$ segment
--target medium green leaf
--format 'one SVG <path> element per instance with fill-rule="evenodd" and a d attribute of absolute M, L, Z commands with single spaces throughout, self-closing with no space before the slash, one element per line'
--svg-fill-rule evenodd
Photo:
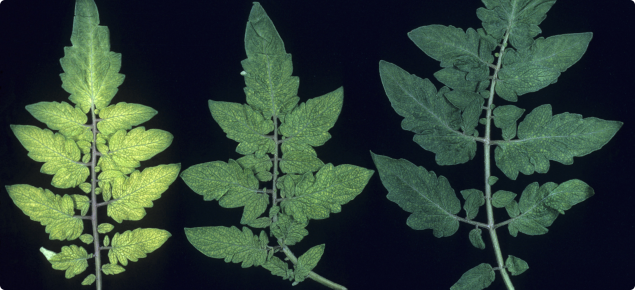
<path fill-rule="evenodd" d="M 255 153 L 256 158 L 260 158 L 267 153 L 274 153 L 275 143 L 272 138 L 267 135 L 272 132 L 274 128 L 273 123 L 270 119 L 265 119 L 262 114 L 248 105 L 228 102 L 222 102 L 209 100 L 208 104 L 211 113 L 214 119 L 221 127 L 227 135 L 227 137 L 240 143 L 235 151 L 244 155 Z"/>
<path fill-rule="evenodd" d="M 109 260 L 115 266 L 118 262 L 125 266 L 128 264 L 128 260 L 135 262 L 140 258 L 145 258 L 147 253 L 150 253 L 154 251 L 164 244 L 171 235 L 169 232 L 161 229 L 147 228 L 143 229 L 139 228 L 132 231 L 126 231 L 122 234 L 116 233 L 113 237 L 111 243 L 111 247 L 108 253 Z"/>
<path fill-rule="evenodd" d="M 306 229 L 307 224 L 308 226 L 308 221 L 301 223 L 293 219 L 287 215 L 281 213 L 277 215 L 277 220 L 271 226 L 271 231 L 273 235 L 277 238 L 282 240 L 285 245 L 290 246 L 295 244 L 301 241 L 304 237 L 308 235 L 308 231 Z"/>
<path fill-rule="evenodd" d="M 144 208 L 153 207 L 153 201 L 159 198 L 176 179 L 180 170 L 180 164 L 169 164 L 167 165 L 160 165 L 144 169 L 143 172 L 136 171 L 132 173 L 128 179 L 116 179 L 112 189 L 112 196 L 114 200 L 109 203 L 107 207 L 107 214 L 120 224 L 124 220 L 139 220 L 144 217 L 146 213 Z"/>
<path fill-rule="evenodd" d="M 517 97 L 526 93 L 538 91 L 548 85 L 556 82 L 561 73 L 577 62 L 585 52 L 592 37 L 592 33 L 577 33 L 552 36 L 546 39 L 542 38 L 537 38 L 530 49 L 521 49 L 517 51 L 511 49 L 506 52 L 502 68 L 498 74 L 499 82 L 497 82 L 496 91 L 502 98 L 513 102 L 517 101 Z"/>
<path fill-rule="evenodd" d="M 295 107 L 299 99 L 297 95 L 299 84 L 298 77 L 291 76 L 293 68 L 290 54 L 286 53 L 283 42 L 269 17 L 259 3 L 255 2 L 250 13 L 245 34 L 245 49 L 248 58 L 241 62 L 243 67 L 246 87 L 244 89 L 246 96 L 247 103 L 257 110 L 263 113 L 264 117 L 268 119 L 272 116 L 282 116 Z"/>
<path fill-rule="evenodd" d="M 224 259 L 225 262 L 242 263 L 241 267 L 246 268 L 252 266 L 257 266 L 262 265 L 266 262 L 267 254 L 267 246 L 263 247 L 258 237 L 254 235 L 249 228 L 243 227 L 242 233 L 237 227 L 228 227 L 216 226 L 209 227 L 185 228 L 186 237 L 193 246 L 208 257 Z"/>
<path fill-rule="evenodd" d="M 287 279 L 292 280 L 294 276 L 292 270 L 288 268 L 288 264 L 277 257 L 276 256 L 272 256 L 267 262 L 262 265 L 262 267 L 270 271 L 272 275 L 276 275 L 282 277 L 284 281 L 285 280 Z"/>
<path fill-rule="evenodd" d="M 127 130 L 131 129 L 131 128 L 147 121 L 157 114 L 158 112 L 150 107 L 144 105 L 122 102 L 115 104 L 99 110 L 99 118 L 102 120 L 97 123 L 97 127 L 100 133 L 108 135 L 116 132 L 122 129 Z"/>
<path fill-rule="evenodd" d="M 470 160 L 475 156 L 476 148 L 476 143 L 473 137 L 466 135 L 459 131 L 462 121 L 460 111 L 445 99 L 428 79 L 422 79 L 407 72 L 395 65 L 384 61 L 380 61 L 380 74 L 383 86 L 392 106 L 398 114 L 406 118 L 402 122 L 402 128 L 415 133 L 414 141 L 423 148 L 436 154 L 435 159 L 439 165 L 451 165 L 464 163 Z"/>
<path fill-rule="evenodd" d="M 257 159 L 254 154 L 250 154 L 240 158 L 236 160 L 242 168 L 247 169 L 251 169 L 255 174 L 262 173 L 267 173 L 272 174 L 269 172 L 273 166 L 273 163 L 271 159 L 267 154 Z"/>
<path fill-rule="evenodd" d="M 76 107 L 73 107 L 69 104 L 65 102 L 39 102 L 35 104 L 27 105 L 26 108 L 36 119 L 46 124 L 51 130 L 59 130 L 65 137 L 70 138 L 81 134 L 90 128 L 83 126 L 87 122 L 87 118 L 86 114 Z"/>
<path fill-rule="evenodd" d="M 517 122 L 523 114 L 525 110 L 512 105 L 506 105 L 502 106 L 496 107 L 493 111 L 494 118 L 493 118 L 495 126 L 502 129 L 502 133 L 503 139 L 508 141 L 516 137 Z"/>
<path fill-rule="evenodd" d="M 315 151 L 295 151 L 285 152 L 283 151 L 282 159 L 280 161 L 280 170 L 284 173 L 288 173 L 303 174 L 309 172 L 314 172 L 318 170 L 325 164 L 316 156 Z"/>
<path fill-rule="evenodd" d="M 490 286 L 495 279 L 495 273 L 490 264 L 483 263 L 464 273 L 461 277 L 450 289 L 453 290 L 479 290 L 484 289 Z"/>
<path fill-rule="evenodd" d="M 125 271 L 125 270 L 122 266 L 108 263 L 102 266 L 102 272 L 107 275 L 113 275 L 121 273 Z"/>
<path fill-rule="evenodd" d="M 492 36 L 498 40 L 502 40 L 507 29 L 511 31 L 509 38 L 510 43 L 517 48 L 529 47 L 532 43 L 534 37 L 541 33 L 541 29 L 538 26 L 546 17 L 547 12 L 556 1 L 550 0 L 538 0 L 521 2 L 517 1 L 483 0 L 487 9 L 483 8 L 477 8 L 477 17 L 482 21 L 483 28 Z"/>
<path fill-rule="evenodd" d="M 79 237 L 83 230 L 83 224 L 82 219 L 74 217 L 75 204 L 71 196 L 67 195 L 62 196 L 54 194 L 50 190 L 39 188 L 24 184 L 19 184 L 5 187 L 13 201 L 23 212 L 33 220 L 41 223 L 45 227 L 45 232 L 50 234 L 49 238 L 59 240 L 73 240 Z"/>
<path fill-rule="evenodd" d="M 529 267 L 526 261 L 523 260 L 517 257 L 510 255 L 509 254 L 508 258 L 505 263 L 506 268 L 510 271 L 512 275 L 516 276 L 521 274 L 526 271 Z"/>
<path fill-rule="evenodd" d="M 108 141 L 109 151 L 107 155 L 120 166 L 136 168 L 140 166 L 139 161 L 144 161 L 149 159 L 166 149 L 171 143 L 173 139 L 173 135 L 166 131 L 158 129 L 151 129 L 146 131 L 144 127 L 142 126 L 133 129 L 126 133 L 126 130 L 120 130 L 113 134 Z"/>
<path fill-rule="evenodd" d="M 247 224 L 259 217 L 263 213 L 264 213 L 269 202 L 269 195 L 260 193 L 256 193 L 252 191 L 231 191 L 221 197 L 219 201 L 220 206 L 227 208 L 245 207 L 243 213 L 240 224 Z"/>
<path fill-rule="evenodd" d="M 217 200 L 227 193 L 250 194 L 255 194 L 258 190 L 258 181 L 250 170 L 243 170 L 239 164 L 235 161 L 230 159 L 228 163 L 217 161 L 210 162 L 194 165 L 185 170 L 181 173 L 181 177 L 188 186 L 196 193 L 202 195 L 206 201 Z"/>
<path fill-rule="evenodd" d="M 384 156 L 371 153 L 372 157 L 377 167 L 383 184 L 389 191 L 387 198 L 396 203 L 406 211 L 412 213 L 408 218 L 407 225 L 416 230 L 432 229 L 434 236 L 439 238 L 450 236 L 458 230 L 459 223 L 455 216 L 461 209 L 460 202 L 446 178 L 442 176 L 437 177 L 433 171 L 428 171 L 422 167 L 418 167 L 404 159 L 397 160 Z"/>
<path fill-rule="evenodd" d="M 460 60 L 464 62 L 468 61 L 476 63 L 481 62 L 479 56 L 479 43 L 480 37 L 474 29 L 470 28 L 465 32 L 461 28 L 457 28 L 452 26 L 434 25 L 427 25 L 415 29 L 408 33 L 408 37 L 427 55 L 436 60 L 441 62 L 441 67 L 452 67 Z M 488 63 L 482 62 L 483 66 Z"/>
<path fill-rule="evenodd" d="M 546 183 L 539 187 L 537 182 L 528 185 L 522 193 L 518 206 L 519 210 L 521 214 L 513 219 L 513 220 L 508 226 L 511 235 L 516 236 L 518 231 L 530 235 L 540 235 L 548 232 L 546 227 L 550 226 L 560 213 L 564 214 L 564 211 L 569 209 L 574 205 L 585 200 L 594 195 L 593 189 L 585 183 L 577 179 L 573 179 L 558 185 L 552 182 Z"/>
<path fill-rule="evenodd" d="M 292 285 L 294 286 L 301 282 L 305 280 L 311 270 L 316 266 L 324 252 L 325 245 L 321 244 L 311 248 L 306 252 L 298 258 L 297 264 L 295 264 L 295 272 L 294 281 Z"/>
<path fill-rule="evenodd" d="M 482 230 L 479 228 L 475 228 L 470 231 L 469 235 L 469 239 L 473 246 L 479 249 L 483 250 L 486 246 L 483 240 L 482 235 Z"/>
<path fill-rule="evenodd" d="M 464 209 L 466 212 L 466 218 L 470 220 L 474 219 L 478 213 L 479 207 L 485 204 L 485 198 L 483 192 L 479 190 L 475 189 L 470 189 L 466 190 L 462 190 L 460 193 L 466 201 L 464 205 Z"/>
<path fill-rule="evenodd" d="M 88 254 L 83 247 L 79 247 L 75 245 L 61 247 L 62 248 L 61 252 L 55 255 L 47 260 L 52 264 L 53 269 L 60 270 L 66 270 L 65 277 L 69 279 L 83 272 L 88 266 L 87 260 L 93 257 L 93 254 Z"/>
<path fill-rule="evenodd" d="M 547 104 L 536 108 L 518 125 L 518 140 L 500 141 L 495 151 L 496 165 L 511 179 L 515 180 L 519 172 L 529 175 L 535 172 L 546 173 L 549 168 L 549 159 L 567 165 L 573 164 L 573 157 L 579 157 L 584 156 L 603 147 L 615 134 L 624 123 L 616 121 L 607 121 L 592 117 L 582 119 L 581 115 L 568 113 L 564 113 L 552 116 L 551 106 Z"/>
<path fill-rule="evenodd" d="M 345 204 L 361 193 L 374 171 L 360 167 L 346 164 L 335 167 L 330 163 L 323 166 L 314 176 L 310 173 L 304 174 L 301 180 L 294 185 L 295 193 L 293 197 L 288 196 L 279 204 L 286 214 L 290 215 L 300 223 L 304 223 L 309 219 L 323 219 L 328 217 L 331 212 L 336 213 L 341 212 L 341 205 Z"/>
<path fill-rule="evenodd" d="M 72 95 L 68 98 L 80 107 L 87 114 L 93 103 L 97 110 L 106 107 L 117 92 L 117 87 L 124 81 L 124 75 L 118 73 L 121 66 L 121 54 L 110 51 L 109 35 L 108 28 L 104 26 L 99 26 L 99 14 L 94 1 L 78 1 L 75 7 L 75 15 L 71 40 L 73 46 L 64 48 L 65 56 L 59 60 L 65 72 L 60 75 L 63 83 L 62 87 Z"/>
<path fill-rule="evenodd" d="M 505 207 L 513 201 L 516 196 L 516 194 L 512 192 L 502 190 L 498 190 L 500 191 L 495 192 L 492 197 L 492 205 L 495 207 L 500 208 Z"/>
<path fill-rule="evenodd" d="M 285 117 L 284 122 L 280 125 L 279 130 L 280 134 L 284 136 L 282 147 L 283 152 L 290 152 L 295 150 L 289 148 L 302 148 L 308 145 L 315 147 L 322 145 L 332 137 L 328 132 L 334 125 L 341 111 L 343 100 L 343 90 L 341 87 L 336 90 L 319 97 L 310 99 L 305 103 L 301 103 L 291 112 Z M 306 149 L 300 151 L 307 151 Z"/>
<path fill-rule="evenodd" d="M 28 156 L 34 160 L 40 162 L 45 162 L 41 169 L 42 173 L 53 175 L 52 185 L 58 188 L 68 188 L 77 186 L 86 180 L 90 173 L 89 169 L 84 165 L 80 163 L 81 152 L 75 142 L 71 139 L 67 139 L 59 133 L 54 135 L 50 130 L 28 125 L 11 125 L 12 130 L 20 142 L 29 152 Z"/>

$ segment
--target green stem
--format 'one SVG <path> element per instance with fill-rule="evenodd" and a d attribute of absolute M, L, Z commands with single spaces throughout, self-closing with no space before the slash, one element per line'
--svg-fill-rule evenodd
<path fill-rule="evenodd" d="M 343 286 L 331 281 L 312 271 L 310 271 L 308 275 L 308 277 L 323 285 L 336 290 L 347 290 L 347 288 Z M 282 245 L 283 252 L 284 252 L 287 257 L 291 260 L 294 265 L 297 264 L 297 259 L 295 256 L 286 245 Z"/>
<path fill-rule="evenodd" d="M 485 188 L 486 207 L 488 222 L 488 229 L 493 246 L 498 268 L 501 274 L 505 284 L 508 290 L 513 290 L 515 289 L 505 267 L 501 250 L 496 231 L 492 205 L 491 200 L 492 196 L 491 187 L 489 183 L 489 179 L 491 176 L 491 145 L 491 132 L 492 110 L 497 76 L 502 64 L 502 59 L 509 36 L 509 28 L 506 32 L 499 54 L 497 63 L 492 80 L 488 102 L 486 109 L 486 122 L 484 142 L 484 162 L 485 172 L 484 176 Z"/>

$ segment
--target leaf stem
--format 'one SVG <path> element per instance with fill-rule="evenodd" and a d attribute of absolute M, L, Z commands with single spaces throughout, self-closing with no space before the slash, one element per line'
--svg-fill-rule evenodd
<path fill-rule="evenodd" d="M 308 277 L 323 285 L 336 290 L 347 290 L 347 288 L 343 286 L 331 281 L 312 271 L 310 271 L 308 275 Z M 297 264 L 297 259 L 295 256 L 286 245 L 282 245 L 282 249 L 285 254 L 294 265 Z"/>
<path fill-rule="evenodd" d="M 95 193 L 96 185 L 96 174 L 95 170 L 96 162 L 96 136 L 97 132 L 94 100 L 91 104 L 91 116 L 93 121 L 91 126 L 93 137 L 91 148 L 91 196 L 91 205 L 92 209 L 91 216 L 93 235 L 94 251 L 96 284 L 97 290 L 102 290 L 101 260 L 99 238 L 98 230 L 97 211 L 98 206 L 97 197 Z"/>
<path fill-rule="evenodd" d="M 491 146 L 493 145 L 491 141 L 492 117 L 492 108 L 495 91 L 497 76 L 502 64 L 502 60 L 510 32 L 510 27 L 506 31 L 492 79 L 486 112 L 486 119 L 484 143 L 484 164 L 485 170 L 484 177 L 485 191 L 486 207 L 488 222 L 488 229 L 496 258 L 497 264 L 505 284 L 508 290 L 513 290 L 515 289 L 506 270 L 501 250 L 496 231 L 495 222 L 493 213 L 491 185 L 489 183 L 489 179 L 491 176 Z"/>

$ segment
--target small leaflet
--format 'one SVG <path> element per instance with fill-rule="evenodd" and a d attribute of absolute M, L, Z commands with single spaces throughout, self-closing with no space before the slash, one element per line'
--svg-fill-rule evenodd
<path fill-rule="evenodd" d="M 305 280 L 311 270 L 316 266 L 324 252 L 325 245 L 321 244 L 311 248 L 305 253 L 298 258 L 297 264 L 295 264 L 295 272 L 294 281 L 292 285 L 294 286 L 301 282 Z"/>

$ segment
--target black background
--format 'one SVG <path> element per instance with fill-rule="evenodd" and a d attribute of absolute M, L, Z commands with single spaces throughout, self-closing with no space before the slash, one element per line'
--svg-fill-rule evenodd
<path fill-rule="evenodd" d="M 632 289 L 635 285 L 635 201 L 632 183 L 633 145 L 635 63 L 633 58 L 635 3 L 626 0 L 594 1 L 557 1 L 542 24 L 543 36 L 590 31 L 595 34 L 584 57 L 560 76 L 557 82 L 538 92 L 523 95 L 516 105 L 529 110 L 546 103 L 552 104 L 554 114 L 568 112 L 626 123 L 605 147 L 566 166 L 552 161 L 548 174 L 520 175 L 516 182 L 509 181 L 496 167 L 492 173 L 502 178 L 493 188 L 519 192 L 532 181 L 560 183 L 577 177 L 593 187 L 597 195 L 559 216 L 546 235 L 511 237 L 505 227 L 498 231 L 503 253 L 517 256 L 529 262 L 530 270 L 512 279 L 517 289 Z M 316 151 L 325 163 L 357 165 L 375 170 L 368 150 L 395 158 L 404 158 L 448 178 L 455 191 L 472 188 L 482 189 L 482 148 L 479 143 L 477 157 L 466 165 L 436 166 L 433 155 L 412 142 L 413 133 L 400 129 L 401 118 L 393 111 L 383 89 L 378 72 L 379 59 L 387 60 L 422 78 L 430 78 L 440 88 L 432 74 L 440 68 L 439 63 L 425 55 L 408 38 L 406 33 L 422 25 L 438 24 L 477 28 L 482 26 L 475 12 L 482 2 L 461 0 L 427 1 L 358 1 L 324 0 L 316 1 L 261 1 L 293 57 L 294 75 L 300 77 L 299 95 L 302 102 L 344 86 L 344 107 L 331 133 L 334 137 Z M 144 126 L 169 131 L 175 136 L 171 146 L 141 166 L 181 162 L 182 170 L 199 163 L 241 157 L 235 152 L 236 142 L 227 138 L 211 117 L 207 107 L 207 99 L 244 103 L 242 68 L 245 24 L 252 5 L 250 1 L 149 1 L 97 0 L 101 24 L 110 27 L 112 51 L 122 53 L 124 81 L 112 102 L 141 103 L 160 112 Z M 52 189 L 56 194 L 75 193 L 79 190 L 58 190 L 50 186 L 51 176 L 38 173 L 42 163 L 33 162 L 8 127 L 10 123 L 42 126 L 23 107 L 41 101 L 67 101 L 68 95 L 61 87 L 59 59 L 70 42 L 75 1 L 7 0 L 0 3 L 0 161 L 0 288 L 5 289 L 95 289 L 79 285 L 82 279 L 95 268 L 90 264 L 87 272 L 67 281 L 63 271 L 53 270 L 38 249 L 43 246 L 56 251 L 72 242 L 51 241 L 40 224 L 29 219 L 12 202 L 3 186 L 21 183 Z M 326 243 L 325 253 L 314 271 L 351 289 L 448 289 L 467 270 L 481 263 L 495 263 L 489 238 L 485 237 L 487 249 L 478 251 L 467 241 L 470 228 L 463 223 L 456 235 L 438 240 L 430 231 L 414 231 L 404 223 L 409 214 L 385 198 L 387 193 L 376 172 L 361 194 L 328 219 L 310 221 L 308 237 L 291 249 L 298 256 L 314 245 Z M 118 232 L 139 227 L 165 228 L 173 234 L 161 248 L 136 262 L 131 262 L 122 274 L 105 277 L 103 289 L 327 289 L 310 279 L 294 287 L 261 267 L 247 269 L 202 255 L 187 242 L 182 228 L 218 225 L 239 225 L 242 209 L 223 209 L 215 202 L 205 202 L 179 179 L 147 210 L 147 215 L 142 221 L 117 224 L 100 212 L 100 222 L 113 222 Z M 498 274 L 490 289 L 503 289 L 502 278 Z M 498 210 L 498 221 L 506 220 L 506 212 Z M 482 209 L 476 220 L 485 221 Z M 506 104 L 498 97 L 496 105 Z"/>

